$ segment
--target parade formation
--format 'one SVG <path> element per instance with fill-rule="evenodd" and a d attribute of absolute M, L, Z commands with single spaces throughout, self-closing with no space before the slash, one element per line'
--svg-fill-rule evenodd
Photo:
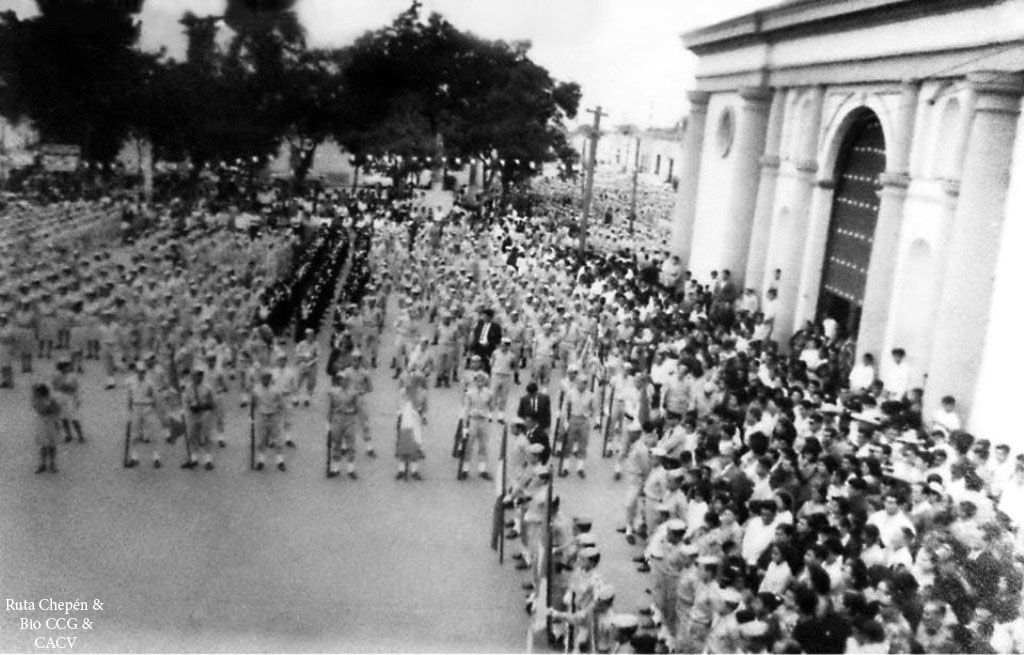
<path fill-rule="evenodd" d="M 595 230 L 592 250 L 580 254 L 568 229 L 547 218 L 543 196 L 523 216 L 493 201 L 446 213 L 369 191 L 330 193 L 317 200 L 329 226 L 285 225 L 246 232 L 198 220 L 181 232 L 158 224 L 124 247 L 66 252 L 39 240 L 39 258 L 6 255 L 1 338 L 5 394 L 31 392 L 40 475 L 75 466 L 75 448 L 113 436 L 93 434 L 78 391 L 86 379 L 125 397 L 124 468 L 148 465 L 215 472 L 224 457 L 247 457 L 252 474 L 292 471 L 287 460 L 296 447 L 322 449 L 326 478 L 359 479 L 356 463 L 394 456 L 399 483 L 446 476 L 460 483 L 477 476 L 495 485 L 493 545 L 523 572 L 528 632 L 539 648 L 543 638 L 580 652 L 764 652 L 865 652 L 886 643 L 892 652 L 982 651 L 1017 643 L 1021 582 L 1017 508 L 1008 500 L 1024 482 L 1024 458 L 1011 458 L 1008 447 L 963 433 L 952 397 L 935 416 L 921 416 L 919 390 L 906 387 L 898 363 L 881 379 L 869 359 L 856 364 L 828 326 L 811 326 L 787 345 L 771 341 L 771 302 L 734 287 L 725 271 L 708 285 L 693 280 L 666 254 L 655 227 L 644 223 L 634 235 L 637 250 L 616 247 L 628 236 L 624 222 Z M 592 527 L 613 525 L 633 550 L 639 576 L 624 583 L 646 587 L 650 605 L 619 609 Z M 574 514 L 559 491 L 568 475 L 586 485 L 615 486 L 626 500 L 597 516 Z M 372 433 L 367 407 L 375 368 L 398 380 L 392 434 Z M 438 426 L 426 420 L 437 394 L 458 394 L 460 411 Z M 296 434 L 294 417 L 321 406 L 325 412 L 324 435 Z M 451 440 L 453 462 L 425 460 L 425 441 Z M 229 404 L 248 409 L 248 430 L 224 421 Z M 381 334 L 395 334 L 391 361 L 381 358 Z M 8 230 L 24 225 L 9 213 Z"/>
<path fill-rule="evenodd" d="M 1001 206 L 1024 190 L 1010 162 L 1024 81 L 1010 8 L 1023 2 L 790 2 L 686 33 L 683 41 L 703 62 L 688 97 L 689 116 L 669 129 L 600 124 L 615 112 L 532 60 L 530 39 L 484 39 L 413 3 L 344 47 L 305 32 L 296 0 L 226 0 L 217 15 L 181 14 L 181 54 L 147 49 L 166 8 L 143 15 L 143 2 L 38 0 L 36 10 L 0 14 L 0 522 L 0 574 L 8 604 L 0 620 L 0 651 L 67 642 L 88 651 L 723 653 L 1023 653 L 1024 636 L 1024 455 L 1010 425 L 993 430 L 998 384 L 982 376 L 1007 369 L 995 354 L 1013 337 L 995 318 L 1009 302 Z M 799 55 L 830 30 L 843 35 L 836 59 L 810 66 Z M 319 2 L 323 27 L 355 28 L 360 8 Z M 51 610 L 96 632 L 55 636 L 38 628 Z M 912 31 L 914 53 L 843 50 L 856 41 L 895 43 Z M 962 10 L 964 42 L 922 34 Z"/>

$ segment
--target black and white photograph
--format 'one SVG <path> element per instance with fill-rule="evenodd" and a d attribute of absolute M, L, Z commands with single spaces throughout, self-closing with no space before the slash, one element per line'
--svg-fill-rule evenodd
<path fill-rule="evenodd" d="M 1024 653 L 1024 444 L 1020 408 L 1024 267 L 1024 0 L 0 0 L 0 653 L 336 653 L 797 654 Z"/>

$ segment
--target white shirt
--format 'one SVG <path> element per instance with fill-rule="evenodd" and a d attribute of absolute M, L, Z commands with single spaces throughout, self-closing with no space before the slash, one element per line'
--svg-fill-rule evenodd
<path fill-rule="evenodd" d="M 893 515 L 890 515 L 883 509 L 872 514 L 868 520 L 868 524 L 873 524 L 877 526 L 879 530 L 881 540 L 883 544 L 887 545 L 893 542 L 893 538 L 896 533 L 901 533 L 904 527 L 907 527 L 914 531 L 913 525 L 909 519 L 900 511 Z"/>
<path fill-rule="evenodd" d="M 875 379 L 875 370 L 873 366 L 861 363 L 853 367 L 848 378 L 850 389 L 855 391 L 868 389 Z"/>
<path fill-rule="evenodd" d="M 957 431 L 962 429 L 962 421 L 955 411 L 947 411 L 941 407 L 935 411 L 932 419 L 933 423 L 943 426 L 950 432 Z"/>
<path fill-rule="evenodd" d="M 770 525 L 765 525 L 759 515 L 750 518 L 745 529 L 741 547 L 741 555 L 748 564 L 754 565 L 760 556 L 773 540 L 778 517 Z"/>
<path fill-rule="evenodd" d="M 909 365 L 904 360 L 899 363 L 893 362 L 882 379 L 885 390 L 891 393 L 898 398 L 902 398 L 910 390 L 912 375 Z"/>

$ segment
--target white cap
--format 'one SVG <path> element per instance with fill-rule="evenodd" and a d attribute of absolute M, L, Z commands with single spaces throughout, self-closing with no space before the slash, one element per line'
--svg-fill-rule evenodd
<path fill-rule="evenodd" d="M 687 527 L 685 522 L 678 518 L 674 518 L 666 521 L 666 529 L 670 532 L 684 532 Z"/>

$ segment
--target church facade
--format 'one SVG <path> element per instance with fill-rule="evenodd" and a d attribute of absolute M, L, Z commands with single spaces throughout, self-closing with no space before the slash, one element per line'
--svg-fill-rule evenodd
<path fill-rule="evenodd" d="M 712 270 L 728 269 L 742 285 L 762 291 L 773 283 L 779 291 L 776 337 L 784 342 L 807 321 L 835 318 L 845 333 L 856 337 L 858 354 L 870 351 L 884 365 L 892 348 L 904 347 L 930 410 L 946 393 L 955 396 L 977 436 L 1013 441 L 1004 431 L 1015 424 L 1015 381 L 1024 361 L 1016 330 L 1024 272 L 1024 124 L 1020 113 L 1024 84 L 1024 0 L 795 0 L 683 35 L 684 45 L 699 57 L 696 90 L 692 91 L 679 172 L 679 196 L 673 219 L 672 249 L 699 279 L 707 280 Z"/>

